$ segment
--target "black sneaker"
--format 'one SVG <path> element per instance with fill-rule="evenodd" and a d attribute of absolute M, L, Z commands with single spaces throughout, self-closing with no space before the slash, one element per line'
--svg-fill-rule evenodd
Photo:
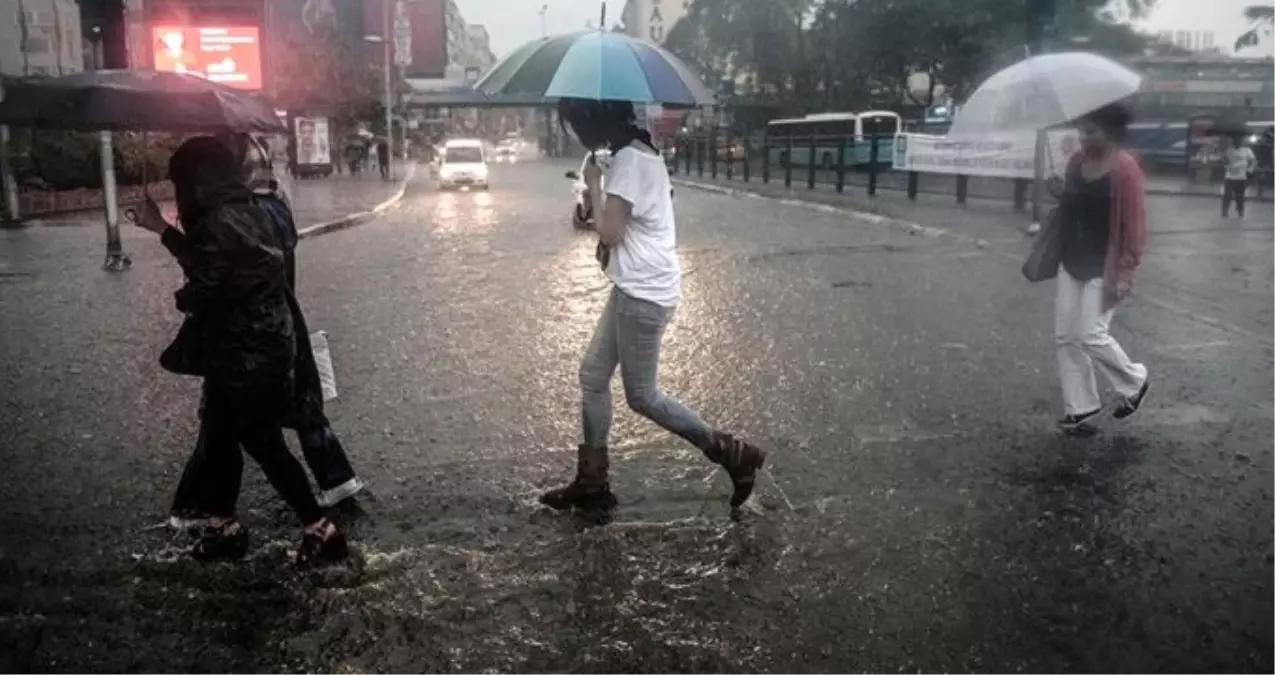
<path fill-rule="evenodd" d="M 191 556 L 199 561 L 230 560 L 242 559 L 247 553 L 250 541 L 248 531 L 237 521 L 230 521 L 220 525 L 210 526 L 206 528 L 191 550 Z"/>
<path fill-rule="evenodd" d="M 1058 423 L 1059 428 L 1065 432 L 1072 433 L 1080 431 L 1086 428 L 1088 421 L 1102 412 L 1101 408 L 1089 412 L 1080 414 L 1069 414 L 1059 420 Z"/>
<path fill-rule="evenodd" d="M 1134 397 L 1125 401 L 1117 408 L 1113 414 L 1114 419 L 1125 419 L 1137 412 L 1142 404 L 1149 390 L 1149 377 Z"/>

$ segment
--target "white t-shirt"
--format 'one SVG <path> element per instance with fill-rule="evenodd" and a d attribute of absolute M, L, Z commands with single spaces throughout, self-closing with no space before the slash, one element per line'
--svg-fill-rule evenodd
<path fill-rule="evenodd" d="M 1252 150 L 1246 146 L 1232 147 L 1224 152 L 1223 159 L 1225 166 L 1225 180 L 1246 180 L 1249 174 L 1256 166 L 1256 157 Z"/>
<path fill-rule="evenodd" d="M 632 213 L 621 242 L 612 249 L 606 274 L 617 287 L 630 296 L 666 307 L 676 307 L 680 298 L 681 270 L 676 251 L 676 230 L 671 191 L 671 184 L 663 158 L 631 147 L 622 149 L 612 157 L 611 165 L 606 177 L 605 191 L 632 204 Z"/>

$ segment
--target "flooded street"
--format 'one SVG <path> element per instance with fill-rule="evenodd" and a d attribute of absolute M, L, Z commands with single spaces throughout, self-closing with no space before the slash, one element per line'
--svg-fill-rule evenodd
<path fill-rule="evenodd" d="M 195 436 L 198 381 L 165 373 L 156 361 L 181 319 L 170 303 L 182 272 L 151 237 L 125 232 L 135 268 L 115 277 L 99 271 L 100 232 L 50 227 L 0 232 L 0 450 L 7 506 L 0 517 L 0 668 L 6 671 L 668 672 L 965 671 L 1272 671 L 1272 657 L 1272 238 L 1270 204 L 1254 204 L 1244 226 L 1168 200 L 1151 202 L 1151 245 L 1134 295 L 1116 316 L 1113 333 L 1152 373 L 1146 408 L 1125 423 L 1105 416 L 1095 437 L 1060 436 L 1051 284 L 1028 285 L 1018 269 L 1029 244 L 1017 231 L 974 218 L 910 228 L 897 222 L 680 187 L 675 194 L 685 299 L 665 338 L 660 384 L 719 427 L 735 430 L 771 452 L 752 504 L 731 518 L 728 479 L 694 449 L 623 407 L 618 378 L 610 484 L 622 504 L 605 528 L 539 506 L 538 493 L 571 479 L 579 435 L 579 362 L 610 287 L 593 259 L 594 237 L 571 229 L 569 163 L 545 161 L 493 167 L 491 192 L 437 192 L 422 170 L 400 205 L 365 225 L 301 242 L 297 286 L 311 328 L 329 333 L 340 394 L 327 411 L 373 497 L 340 514 L 358 554 L 349 566 L 297 575 L 286 560 L 297 539 L 293 516 L 249 463 L 240 508 L 254 545 L 246 563 L 201 565 L 160 524 Z"/>

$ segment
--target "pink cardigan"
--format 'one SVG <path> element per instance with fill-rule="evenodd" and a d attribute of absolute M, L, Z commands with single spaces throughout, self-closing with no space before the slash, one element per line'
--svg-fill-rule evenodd
<path fill-rule="evenodd" d="M 1112 310 L 1123 298 L 1121 286 L 1126 290 L 1132 286 L 1133 279 L 1147 241 L 1147 230 L 1145 204 L 1145 179 L 1137 160 L 1129 152 L 1120 149 L 1110 172 L 1111 182 L 1111 209 L 1109 235 L 1104 272 L 1104 311 Z M 1080 152 L 1070 158 L 1068 173 L 1078 171 L 1082 156 Z"/>

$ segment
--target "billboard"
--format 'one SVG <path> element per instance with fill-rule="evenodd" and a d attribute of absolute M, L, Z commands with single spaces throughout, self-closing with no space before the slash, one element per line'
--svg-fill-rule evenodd
<path fill-rule="evenodd" d="M 332 163 L 328 120 L 324 117 L 295 117 L 294 122 L 294 139 L 296 150 L 296 160 L 298 165 L 328 165 Z"/>
<path fill-rule="evenodd" d="M 238 88 L 256 90 L 262 87 L 261 49 L 259 29 L 255 26 L 195 26 L 155 25 L 151 29 L 154 67 L 157 71 L 187 73 Z"/>

